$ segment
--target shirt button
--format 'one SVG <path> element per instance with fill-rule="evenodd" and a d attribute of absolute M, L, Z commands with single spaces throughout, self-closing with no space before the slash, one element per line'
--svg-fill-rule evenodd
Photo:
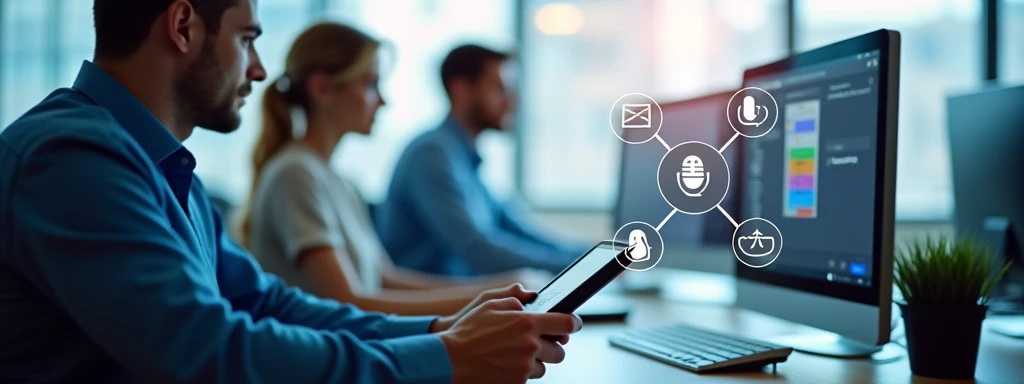
<path fill-rule="evenodd" d="M 189 159 L 184 157 L 181 160 L 181 164 L 184 165 L 188 165 L 189 163 Z"/>

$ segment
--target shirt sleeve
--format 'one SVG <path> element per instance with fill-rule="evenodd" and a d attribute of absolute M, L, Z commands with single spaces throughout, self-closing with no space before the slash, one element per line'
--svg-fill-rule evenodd
<path fill-rule="evenodd" d="M 460 186 L 459 177 L 449 153 L 439 146 L 428 145 L 419 148 L 414 160 L 417 164 L 417 172 L 409 172 L 405 180 L 414 192 L 410 194 L 413 207 L 431 230 L 431 234 L 450 246 L 479 273 L 497 273 L 524 267 L 529 267 L 547 270 L 557 274 L 579 256 L 564 252 L 502 228 L 499 220 L 472 211 L 465 190 Z"/>
<path fill-rule="evenodd" d="M 266 213 L 259 218 L 268 221 L 253 228 L 268 228 L 270 233 L 256 233 L 255 236 L 272 236 L 279 241 L 285 252 L 284 257 L 295 264 L 301 251 L 321 246 L 341 249 L 344 245 L 341 229 L 330 215 L 335 209 L 331 201 L 325 179 L 314 175 L 310 165 L 305 163 L 303 158 L 293 156 L 285 158 L 278 167 L 270 169 L 263 184 L 266 188 L 258 196 L 258 202 L 266 208 Z"/>
<path fill-rule="evenodd" d="M 19 217 L 19 255 L 23 258 L 25 275 L 91 339 L 142 382 L 207 383 L 383 383 L 450 383 L 451 369 L 444 346 L 436 335 L 420 335 L 381 340 L 359 340 L 366 337 L 422 332 L 422 325 L 389 324 L 386 319 L 332 303 L 321 302 L 281 287 L 274 279 L 262 275 L 245 253 L 222 249 L 216 270 L 208 258 L 194 254 L 166 217 L 165 204 L 177 204 L 158 193 L 160 175 L 137 146 L 97 139 L 53 139 L 27 157 L 13 188 L 14 217 Z M 294 325 L 308 322 L 320 327 Z"/>

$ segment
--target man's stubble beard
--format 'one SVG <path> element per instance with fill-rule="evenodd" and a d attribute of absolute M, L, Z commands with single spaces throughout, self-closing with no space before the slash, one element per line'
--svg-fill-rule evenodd
<path fill-rule="evenodd" d="M 208 36 L 197 61 L 187 68 L 176 90 L 176 96 L 183 115 L 192 121 L 196 126 L 222 133 L 232 132 L 239 127 L 241 118 L 238 111 L 234 109 L 234 100 L 241 90 L 237 89 L 229 89 L 225 83 L 229 82 L 215 54 L 213 41 L 216 36 Z"/>

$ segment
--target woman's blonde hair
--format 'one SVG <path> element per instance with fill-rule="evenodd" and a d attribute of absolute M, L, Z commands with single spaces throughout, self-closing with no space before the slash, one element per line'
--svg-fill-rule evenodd
<path fill-rule="evenodd" d="M 350 80 L 363 72 L 370 66 L 381 45 L 380 41 L 354 28 L 334 22 L 324 22 L 313 25 L 300 34 L 291 46 L 286 59 L 284 73 L 264 91 L 262 102 L 262 117 L 260 133 L 252 153 L 253 178 L 249 199 L 242 217 L 238 235 L 243 244 L 247 245 L 252 228 L 251 213 L 264 166 L 288 144 L 295 139 L 292 111 L 298 107 L 308 113 L 308 96 L 306 85 L 308 77 L 315 73 L 326 73 L 340 82 Z"/>

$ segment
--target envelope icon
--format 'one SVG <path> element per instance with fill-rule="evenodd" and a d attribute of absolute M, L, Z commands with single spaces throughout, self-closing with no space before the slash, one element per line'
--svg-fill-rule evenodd
<path fill-rule="evenodd" d="M 651 104 L 622 104 L 622 128 L 648 128 L 652 127 L 651 122 Z"/>

